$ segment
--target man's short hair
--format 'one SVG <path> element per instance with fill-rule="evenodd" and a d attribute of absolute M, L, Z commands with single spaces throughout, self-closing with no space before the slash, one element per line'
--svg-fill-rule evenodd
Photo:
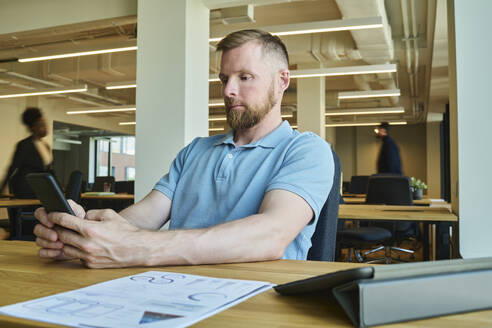
<path fill-rule="evenodd" d="M 377 127 L 386 129 L 387 132 L 389 132 L 390 128 L 390 124 L 387 122 L 381 122 L 379 126 Z"/>
<path fill-rule="evenodd" d="M 283 68 L 288 68 L 289 64 L 288 52 L 284 44 L 279 37 L 271 35 L 271 34 L 265 31 L 254 29 L 250 29 L 248 30 L 243 30 L 230 33 L 219 42 L 217 46 L 217 51 L 221 51 L 225 52 L 238 47 L 252 40 L 258 41 L 262 46 L 262 53 L 264 57 L 266 54 L 275 56 L 285 67 Z"/>

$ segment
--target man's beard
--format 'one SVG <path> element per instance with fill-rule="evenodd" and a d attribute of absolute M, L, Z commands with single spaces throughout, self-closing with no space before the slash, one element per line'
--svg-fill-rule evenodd
<path fill-rule="evenodd" d="M 232 98 L 225 98 L 226 112 L 227 118 L 227 122 L 233 130 L 242 130 L 250 128 L 254 126 L 260 122 L 271 110 L 275 106 L 274 91 L 273 84 L 272 84 L 267 95 L 267 98 L 264 103 L 257 106 L 251 106 L 243 103 L 239 103 L 245 108 L 243 110 L 239 110 L 231 109 L 232 105 L 237 105 Z"/>

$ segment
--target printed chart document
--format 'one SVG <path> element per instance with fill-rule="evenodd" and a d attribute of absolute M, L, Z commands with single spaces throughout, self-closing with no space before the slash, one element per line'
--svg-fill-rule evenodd
<path fill-rule="evenodd" d="M 29 301 L 6 306 L 0 308 L 1 313 L 17 317 L 75 327 L 149 327 L 185 327 L 243 301 L 272 287 L 272 283 L 245 280 L 223 279 L 202 276 L 156 271 L 149 271 L 144 273 L 134 275 L 105 282 L 79 289 Z"/>

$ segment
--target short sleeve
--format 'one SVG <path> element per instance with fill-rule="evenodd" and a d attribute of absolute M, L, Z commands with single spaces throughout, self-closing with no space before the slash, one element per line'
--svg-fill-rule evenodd
<path fill-rule="evenodd" d="M 276 189 L 286 190 L 295 193 L 304 199 L 310 206 L 315 214 L 311 223 L 316 221 L 332 187 L 334 175 L 334 162 L 332 152 L 329 144 L 318 136 L 310 132 L 305 132 L 294 140 L 287 151 L 281 168 L 271 180 L 267 187 L 266 192 Z"/>
<path fill-rule="evenodd" d="M 155 185 L 153 189 L 159 191 L 165 195 L 172 200 L 174 195 L 175 190 L 183 169 L 188 153 L 189 155 L 190 150 L 199 138 L 195 138 L 193 141 L 180 151 L 172 163 L 168 173 L 163 176 Z"/>

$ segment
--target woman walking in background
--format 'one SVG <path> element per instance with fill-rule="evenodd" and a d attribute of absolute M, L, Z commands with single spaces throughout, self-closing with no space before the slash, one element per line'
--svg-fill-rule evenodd
<path fill-rule="evenodd" d="M 41 139 L 47 135 L 47 128 L 46 121 L 40 109 L 35 107 L 29 107 L 22 113 L 22 123 L 32 132 L 30 136 L 22 140 L 17 144 L 13 159 L 1 186 L 0 191 L 4 190 L 7 184 L 9 184 L 11 193 L 17 198 L 36 198 L 33 192 L 27 182 L 25 176 L 30 173 L 49 172 L 53 173 L 52 166 L 53 158 L 51 150 L 48 144 Z"/>

